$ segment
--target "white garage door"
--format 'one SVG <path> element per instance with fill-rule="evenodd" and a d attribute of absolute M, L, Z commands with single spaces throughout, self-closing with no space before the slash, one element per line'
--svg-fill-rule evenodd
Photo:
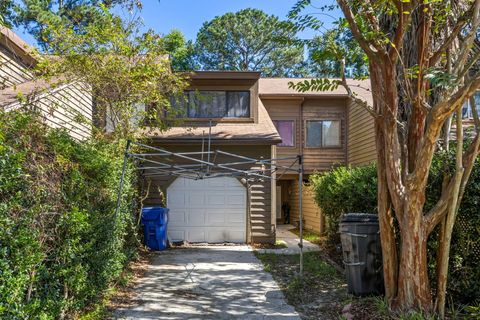
<path fill-rule="evenodd" d="M 220 177 L 202 180 L 194 180 L 182 178 L 178 178 L 167 188 L 167 205 L 169 209 L 168 236 L 171 241 L 208 242 L 212 243 L 219 242 L 233 242 L 242 243 L 246 242 L 246 189 L 236 178 L 228 177 Z"/>

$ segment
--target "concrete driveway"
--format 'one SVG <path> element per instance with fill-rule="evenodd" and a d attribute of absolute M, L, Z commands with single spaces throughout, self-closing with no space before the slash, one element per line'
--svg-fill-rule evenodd
<path fill-rule="evenodd" d="M 157 253 L 144 277 L 136 288 L 137 299 L 132 307 L 117 310 L 114 314 L 114 319 L 285 319 L 300 319 L 294 308 L 286 303 L 282 293 L 270 274 L 264 271 L 262 265 L 254 255 L 249 246 L 211 246 L 175 249 Z"/>

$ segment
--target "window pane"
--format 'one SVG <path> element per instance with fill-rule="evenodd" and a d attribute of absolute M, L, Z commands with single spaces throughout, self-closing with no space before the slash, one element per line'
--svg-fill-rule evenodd
<path fill-rule="evenodd" d="M 323 121 L 322 144 L 322 146 L 326 147 L 331 146 L 340 146 L 340 121 Z"/>
<path fill-rule="evenodd" d="M 193 90 L 190 94 L 190 104 L 189 109 L 188 116 L 194 118 L 215 118 L 224 117 L 226 113 L 226 92 L 218 91 L 209 91 L 193 92 Z"/>
<path fill-rule="evenodd" d="M 226 117 L 249 117 L 250 113 L 250 92 L 246 91 L 239 91 L 237 92 L 233 91 L 231 92 L 227 92 L 228 98 L 227 113 Z"/>
<path fill-rule="evenodd" d="M 321 147 L 322 139 L 321 140 L 322 130 L 322 121 L 307 121 L 306 124 L 306 146 L 309 147 Z"/>
<path fill-rule="evenodd" d="M 286 146 L 290 147 L 294 146 L 294 121 L 292 120 L 276 120 L 278 121 L 274 121 L 274 123 L 279 133 L 282 140 L 282 143 L 277 145 L 280 146 Z"/>

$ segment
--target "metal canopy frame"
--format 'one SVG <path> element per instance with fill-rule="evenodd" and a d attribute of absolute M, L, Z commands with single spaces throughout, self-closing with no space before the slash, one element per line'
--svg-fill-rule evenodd
<path fill-rule="evenodd" d="M 252 182 L 262 182 L 266 180 L 277 181 L 284 175 L 290 173 L 298 174 L 299 192 L 299 241 L 298 245 L 300 249 L 300 275 L 303 275 L 303 219 L 302 206 L 303 168 L 303 155 L 267 159 L 261 158 L 257 159 L 216 149 L 211 151 L 211 137 L 209 133 L 207 151 L 204 150 L 204 141 L 202 141 L 202 151 L 196 152 L 172 152 L 162 148 L 128 140 L 125 151 L 124 159 L 115 212 L 115 220 L 118 214 L 128 160 L 130 159 L 136 162 L 136 170 L 140 170 L 144 177 L 151 177 L 172 176 L 195 180 L 208 179 L 220 177 L 235 177 L 240 178 L 248 185 Z M 259 168 L 245 170 L 238 167 L 247 164 L 253 164 Z M 278 165 L 277 161 L 290 161 L 290 165 Z M 220 157 L 231 161 L 216 161 Z M 247 191 L 248 202 L 250 203 L 250 193 Z M 132 146 L 136 147 L 133 153 Z M 141 150 L 146 152 L 140 152 L 135 150 Z"/>

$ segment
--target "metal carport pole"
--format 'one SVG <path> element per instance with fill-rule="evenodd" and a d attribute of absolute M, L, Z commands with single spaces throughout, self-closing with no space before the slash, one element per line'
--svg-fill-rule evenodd
<path fill-rule="evenodd" d="M 299 167 L 299 221 L 299 243 L 298 245 L 300 249 L 300 268 L 299 273 L 301 278 L 303 275 L 303 216 L 302 209 L 303 181 L 303 162 L 302 155 L 298 155 Z"/>

